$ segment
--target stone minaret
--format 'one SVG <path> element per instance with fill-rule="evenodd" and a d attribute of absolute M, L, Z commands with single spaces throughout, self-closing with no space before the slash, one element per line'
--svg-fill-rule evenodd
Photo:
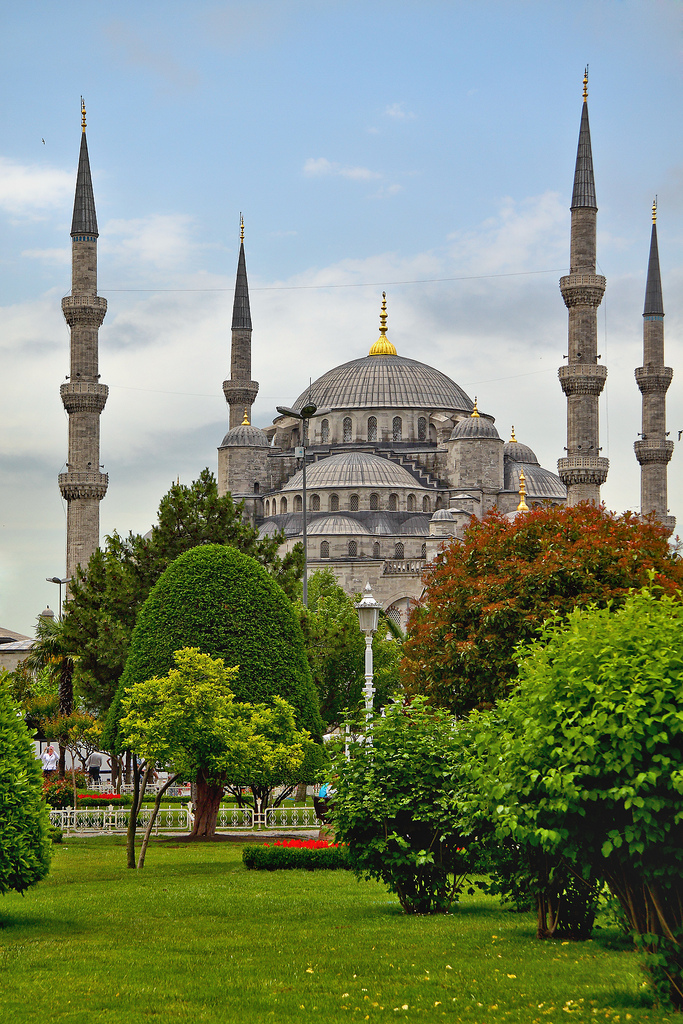
<path fill-rule="evenodd" d="M 648 271 L 643 318 L 643 365 L 635 369 L 635 377 L 642 396 L 642 439 L 634 443 L 636 457 L 641 467 L 641 515 L 653 514 L 672 533 L 676 522 L 675 517 L 667 516 L 667 465 L 672 456 L 674 445 L 666 436 L 666 393 L 672 380 L 673 369 L 664 365 L 664 317 L 657 237 L 655 200 L 652 210 L 652 229 Z"/>
<path fill-rule="evenodd" d="M 597 310 L 602 300 L 606 284 L 605 277 L 596 274 L 596 217 L 597 213 L 587 101 L 587 69 L 584 77 L 583 104 L 571 208 L 570 274 L 560 279 L 560 289 L 568 310 L 568 365 L 559 368 L 559 379 L 567 400 L 567 457 L 558 460 L 558 472 L 567 489 L 567 504 L 571 506 L 585 500 L 598 504 L 600 500 L 600 485 L 606 480 L 609 464 L 608 459 L 600 457 L 599 432 L 599 397 L 603 389 L 607 373 L 606 367 L 597 363 Z"/>
<path fill-rule="evenodd" d="M 245 255 L 244 248 L 244 222 L 240 217 L 240 242 L 232 322 L 231 363 L 231 378 L 223 382 L 223 391 L 230 408 L 229 421 L 229 428 L 240 425 L 245 417 L 251 421 L 250 410 L 258 392 L 259 384 L 251 379 L 251 341 L 252 329 Z"/>
<path fill-rule="evenodd" d="M 98 363 L 98 330 L 103 321 L 107 307 L 106 299 L 97 296 L 97 224 L 86 137 L 85 107 L 82 102 L 82 134 L 71 232 L 72 242 L 72 292 L 62 300 L 62 309 L 71 333 L 69 379 L 60 388 L 62 401 L 69 417 L 69 428 L 67 472 L 59 474 L 59 486 L 67 505 L 66 577 L 72 579 L 78 564 L 85 566 L 99 544 L 99 503 L 107 492 L 108 476 L 100 472 L 100 417 L 108 395 L 108 388 L 99 382 Z"/>

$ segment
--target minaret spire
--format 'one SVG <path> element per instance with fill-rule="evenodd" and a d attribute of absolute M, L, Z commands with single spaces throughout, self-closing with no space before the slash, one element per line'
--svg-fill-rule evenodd
<path fill-rule="evenodd" d="M 652 208 L 652 228 L 643 318 L 643 365 L 635 369 L 635 377 L 642 396 L 642 438 L 634 444 L 636 457 L 641 467 L 641 515 L 653 514 L 672 533 L 675 526 L 675 518 L 667 515 L 667 465 L 673 453 L 674 443 L 666 438 L 666 393 L 673 377 L 673 368 L 664 366 L 664 315 L 656 223 L 657 203 L 655 198 Z"/>
<path fill-rule="evenodd" d="M 223 382 L 223 391 L 230 408 L 229 423 L 230 428 L 241 424 L 245 407 L 248 414 L 258 392 L 259 384 L 251 379 L 251 344 L 252 326 L 244 244 L 244 220 L 240 213 L 240 242 L 233 309 L 231 351 L 231 378 Z"/>
<path fill-rule="evenodd" d="M 69 417 L 69 433 L 67 472 L 59 474 L 59 486 L 67 505 L 66 575 L 71 580 L 78 565 L 85 567 L 91 555 L 99 545 L 99 503 L 107 492 L 108 476 L 100 472 L 100 416 L 108 395 L 108 387 L 98 381 L 98 330 L 106 313 L 107 301 L 97 295 L 97 245 L 98 231 L 85 128 L 85 104 L 81 98 L 81 121 L 82 131 L 71 232 L 72 242 L 72 291 L 62 301 L 62 309 L 71 332 L 69 380 L 60 387 L 61 399 Z"/>
<path fill-rule="evenodd" d="M 599 400 L 607 375 L 606 367 L 597 363 L 597 310 L 602 300 L 606 284 L 604 276 L 596 274 L 596 228 L 597 210 L 587 98 L 588 70 L 586 66 L 583 83 L 583 102 L 571 205 L 570 273 L 560 279 L 560 289 L 569 313 L 568 336 L 568 365 L 559 368 L 560 383 L 567 398 L 567 457 L 558 460 L 558 472 L 567 488 L 567 505 L 574 505 L 585 499 L 598 505 L 600 499 L 600 486 L 606 478 L 610 462 L 600 456 L 599 431 Z"/>

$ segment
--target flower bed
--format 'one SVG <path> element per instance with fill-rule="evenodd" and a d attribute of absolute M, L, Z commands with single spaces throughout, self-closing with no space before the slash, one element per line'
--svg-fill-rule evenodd
<path fill-rule="evenodd" d="M 78 807 L 108 807 L 109 805 L 118 806 L 130 806 L 132 803 L 132 796 L 128 794 L 104 793 L 88 793 L 77 793 Z"/>
<path fill-rule="evenodd" d="M 346 845 L 331 844 L 324 840 L 279 840 L 272 844 L 248 844 L 243 848 L 242 859 L 244 864 L 248 869 L 261 870 L 302 869 L 307 870 L 326 870 L 349 869 L 348 852 Z"/>

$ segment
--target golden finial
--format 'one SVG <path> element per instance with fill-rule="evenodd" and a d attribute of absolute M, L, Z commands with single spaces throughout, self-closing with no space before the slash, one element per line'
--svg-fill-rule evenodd
<path fill-rule="evenodd" d="M 386 292 L 382 292 L 382 304 L 380 316 L 380 336 L 370 350 L 368 354 L 374 356 L 381 355 L 398 355 L 394 345 L 386 338 L 387 330 Z"/>
<path fill-rule="evenodd" d="M 240 212 L 240 242 L 243 243 L 244 241 L 244 220 L 242 215 Z"/>
<path fill-rule="evenodd" d="M 81 95 L 81 105 L 82 127 L 82 132 L 85 133 L 86 127 L 86 109 L 84 99 Z"/>
<path fill-rule="evenodd" d="M 652 223 L 656 225 L 657 202 L 657 196 L 655 196 L 653 201 L 652 208 Z"/>
<path fill-rule="evenodd" d="M 510 441 L 509 443 L 517 443 L 517 440 L 515 436 L 515 431 L 514 424 L 512 427 Z"/>
<path fill-rule="evenodd" d="M 529 509 L 525 499 L 526 487 L 524 473 L 522 469 L 520 472 L 519 487 L 519 492 L 520 500 L 516 511 L 528 511 Z"/>
<path fill-rule="evenodd" d="M 244 418 L 241 425 L 250 425 L 250 423 L 248 413 L 248 407 L 245 407 L 244 412 Z"/>
<path fill-rule="evenodd" d="M 471 417 L 475 417 L 479 418 L 480 416 L 477 406 L 477 398 L 475 395 L 473 410 L 471 414 Z"/>
<path fill-rule="evenodd" d="M 584 102 L 587 102 L 588 92 L 588 72 L 589 68 L 588 63 L 585 68 L 584 76 L 583 81 L 583 98 Z"/>

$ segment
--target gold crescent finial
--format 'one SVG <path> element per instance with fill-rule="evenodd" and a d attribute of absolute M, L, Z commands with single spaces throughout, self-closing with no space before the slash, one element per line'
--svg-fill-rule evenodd
<path fill-rule="evenodd" d="M 516 511 L 528 511 L 529 509 L 525 499 L 526 487 L 524 473 L 522 469 L 520 472 L 519 487 L 519 492 L 520 500 Z"/>
<path fill-rule="evenodd" d="M 477 406 L 477 398 L 475 395 L 473 410 L 471 414 L 471 417 L 475 417 L 479 418 L 480 416 Z"/>
<path fill-rule="evenodd" d="M 244 418 L 241 425 L 250 425 L 250 423 L 248 413 L 248 407 L 245 406 L 244 413 Z"/>
<path fill-rule="evenodd" d="M 86 127 L 86 109 L 84 99 L 81 95 L 81 108 L 82 128 L 82 132 L 85 133 Z"/>
<path fill-rule="evenodd" d="M 653 201 L 652 208 L 652 223 L 656 225 L 657 203 L 657 196 L 655 196 Z"/>
<path fill-rule="evenodd" d="M 515 431 L 514 424 L 512 427 L 510 441 L 509 443 L 517 443 L 517 440 L 515 436 Z"/>
<path fill-rule="evenodd" d="M 242 215 L 240 212 L 240 242 L 243 243 L 244 239 L 244 220 Z"/>
<path fill-rule="evenodd" d="M 583 98 L 584 102 L 587 102 L 588 92 L 588 74 L 589 66 L 590 65 L 586 64 L 584 73 L 583 84 Z"/>
<path fill-rule="evenodd" d="M 382 303 L 380 315 L 380 336 L 370 350 L 368 355 L 397 355 L 395 347 L 386 337 L 387 331 L 387 321 L 386 292 L 382 292 Z"/>

